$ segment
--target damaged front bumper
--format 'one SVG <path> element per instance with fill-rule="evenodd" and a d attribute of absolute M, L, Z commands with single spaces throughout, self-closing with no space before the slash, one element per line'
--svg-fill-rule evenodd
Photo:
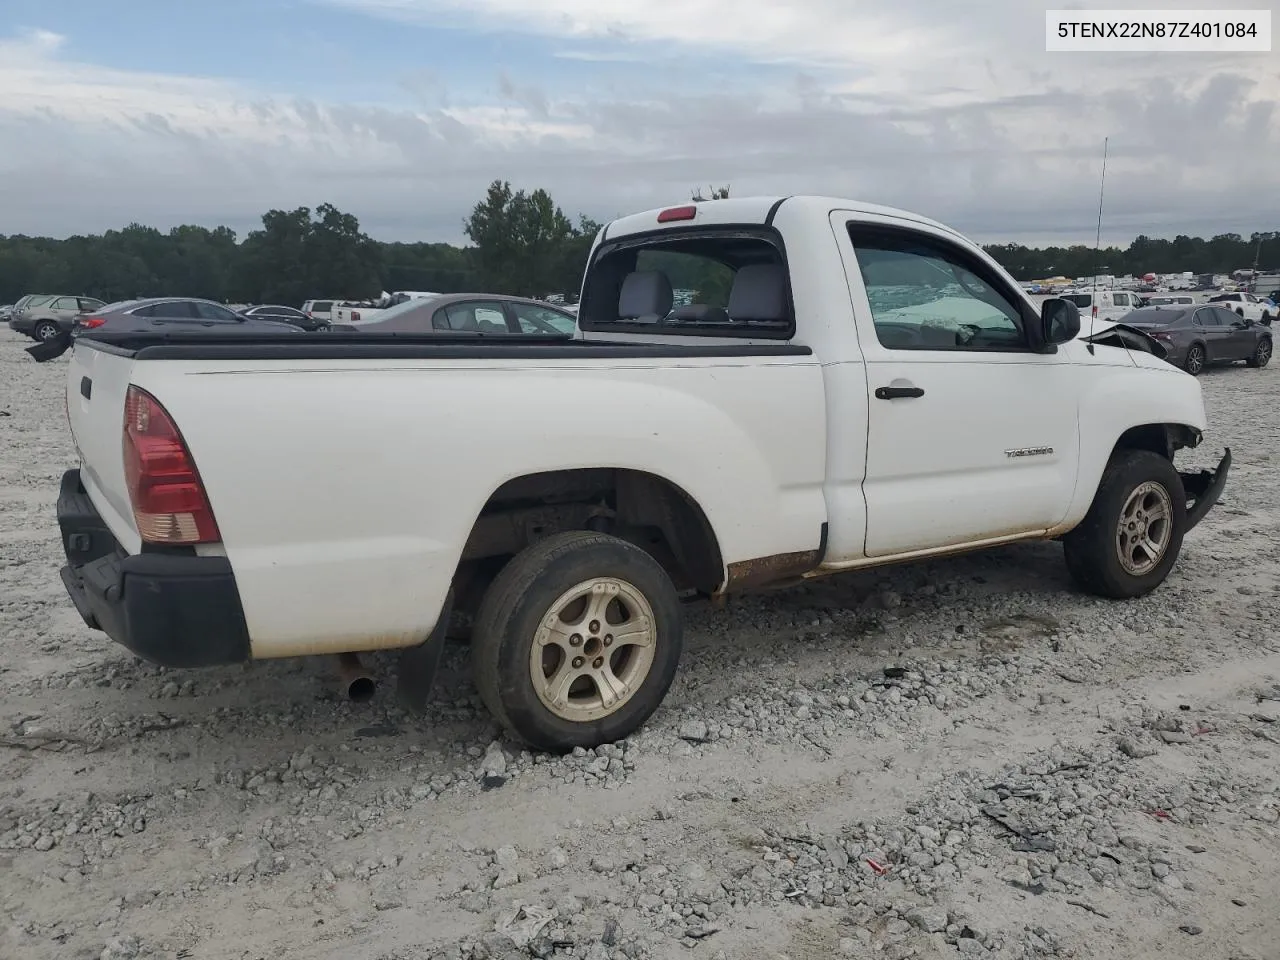
<path fill-rule="evenodd" d="M 1193 529 L 1217 502 L 1224 488 L 1232 460 L 1230 448 L 1226 448 L 1222 459 L 1214 470 L 1204 470 L 1194 473 L 1179 472 L 1187 500 L 1186 521 L 1186 531 Z"/>

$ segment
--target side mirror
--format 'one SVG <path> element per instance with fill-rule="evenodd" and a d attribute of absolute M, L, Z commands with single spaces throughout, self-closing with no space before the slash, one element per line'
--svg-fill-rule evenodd
<path fill-rule="evenodd" d="M 1044 301 L 1041 308 L 1041 342 L 1046 345 L 1070 342 L 1077 337 L 1081 329 L 1080 311 L 1074 302 L 1061 298 L 1051 298 Z"/>

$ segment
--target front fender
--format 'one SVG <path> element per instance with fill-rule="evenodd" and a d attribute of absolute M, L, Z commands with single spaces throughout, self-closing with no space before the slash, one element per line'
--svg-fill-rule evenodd
<path fill-rule="evenodd" d="M 1189 428 L 1198 437 L 1208 429 L 1201 388 L 1198 380 L 1150 354 L 1132 354 L 1135 364 L 1131 367 L 1096 366 L 1083 368 L 1088 371 L 1079 404 L 1081 461 L 1071 505 L 1063 524 L 1063 530 L 1072 528 L 1082 520 L 1090 507 L 1106 466 L 1122 437 L 1133 428 L 1148 426 Z"/>

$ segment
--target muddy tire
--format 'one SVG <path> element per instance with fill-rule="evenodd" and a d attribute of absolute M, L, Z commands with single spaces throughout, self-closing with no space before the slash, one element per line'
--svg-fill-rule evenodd
<path fill-rule="evenodd" d="M 1273 346 L 1271 338 L 1267 337 L 1259 340 L 1254 355 L 1246 361 L 1247 365 L 1254 368 L 1261 368 L 1266 366 L 1269 362 L 1271 358 L 1273 350 Z"/>
<path fill-rule="evenodd" d="M 1203 370 L 1205 365 L 1206 355 L 1204 346 L 1198 343 L 1194 343 L 1188 349 L 1187 354 L 1184 360 L 1183 367 L 1187 372 L 1193 376 L 1199 376 Z"/>
<path fill-rule="evenodd" d="M 491 712 L 513 736 L 535 748 L 557 751 L 592 747 L 622 739 L 641 727 L 663 700 L 674 677 L 683 647 L 682 614 L 678 593 L 664 569 L 645 550 L 617 538 L 599 533 L 571 532 L 549 537 L 525 549 L 505 566 L 488 589 L 473 623 L 472 664 L 478 691 Z"/>
<path fill-rule="evenodd" d="M 1186 497 L 1179 475 L 1169 459 L 1149 451 L 1122 450 L 1114 454 L 1105 470 L 1090 510 L 1081 524 L 1063 538 L 1065 558 L 1069 572 L 1083 591 L 1119 600 L 1142 596 L 1161 584 L 1177 561 L 1186 527 Z"/>

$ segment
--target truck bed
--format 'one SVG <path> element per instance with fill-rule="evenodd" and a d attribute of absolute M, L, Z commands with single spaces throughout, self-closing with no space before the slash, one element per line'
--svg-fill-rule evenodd
<path fill-rule="evenodd" d="M 262 334 L 217 337 L 169 333 L 87 335 L 77 339 L 68 374 L 68 412 L 82 463 L 78 482 L 126 556 L 144 550 L 129 500 L 120 442 L 125 398 L 131 384 L 155 398 L 173 420 L 199 472 L 223 540 L 195 551 L 202 556 L 225 555 L 234 573 L 255 658 L 411 646 L 432 630 L 471 529 L 501 486 L 517 479 L 592 468 L 658 476 L 703 506 L 726 563 L 817 550 L 825 521 L 826 426 L 823 369 L 807 346 L 778 342 L 648 343 L 508 335 Z"/>

